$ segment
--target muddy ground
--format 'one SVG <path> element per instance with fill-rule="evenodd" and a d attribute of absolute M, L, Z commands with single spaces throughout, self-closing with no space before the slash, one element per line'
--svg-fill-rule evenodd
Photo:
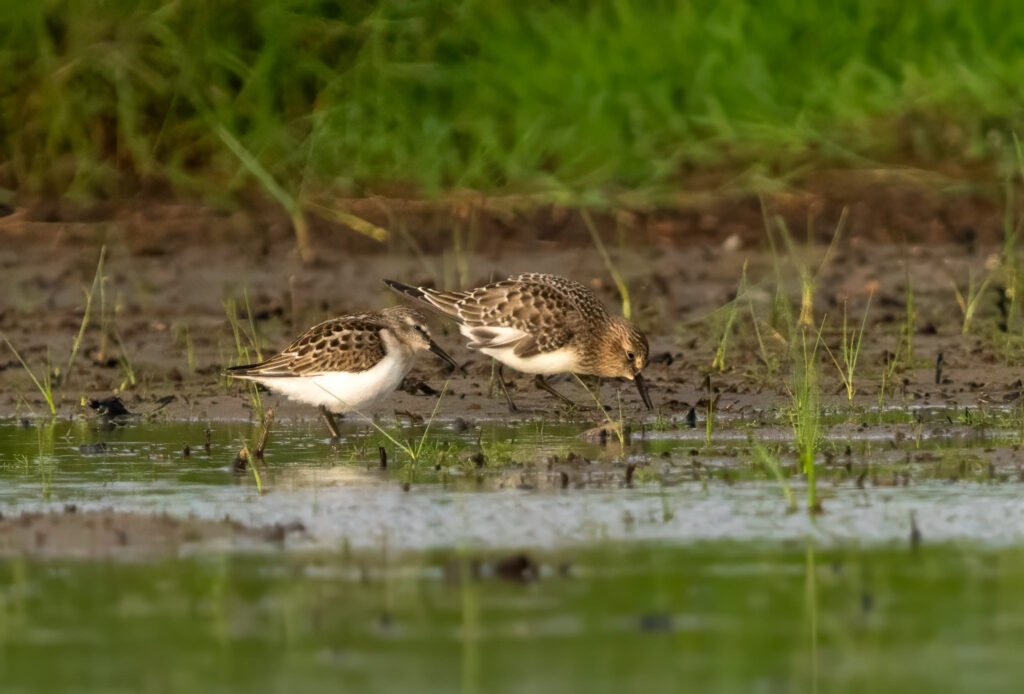
<path fill-rule="evenodd" d="M 19 515 L 0 519 L 0 557 L 31 556 L 47 558 L 109 559 L 113 558 L 135 560 L 177 557 L 200 552 L 223 551 L 227 549 L 255 551 L 282 547 L 287 537 L 302 534 L 302 525 L 250 527 L 226 518 L 219 521 L 195 518 L 178 518 L 162 514 L 157 515 L 109 511 L 81 512 L 72 504 L 57 512 L 24 512 Z"/>
<path fill-rule="evenodd" d="M 301 263 L 287 218 L 261 201 L 229 213 L 204 206 L 141 200 L 85 207 L 44 201 L 24 204 L 0 218 L 0 329 L 40 379 L 49 371 L 60 417 L 100 417 L 89 401 L 118 397 L 133 417 L 205 421 L 254 419 L 255 415 L 244 387 L 221 376 L 224 367 L 238 363 L 235 336 L 225 313 L 232 301 L 245 331 L 249 312 L 264 356 L 284 346 L 302 330 L 330 316 L 398 303 L 380 279 L 449 286 L 475 285 L 519 271 L 565 274 L 590 286 L 618 313 L 620 297 L 578 211 L 524 199 L 455 196 L 435 203 L 383 200 L 349 201 L 348 209 L 389 231 L 389 239 L 378 242 L 338 224 L 313 220 L 314 264 Z M 794 312 L 799 302 L 799 265 L 817 272 L 844 207 L 849 208 L 847 224 L 818 275 L 814 311 L 828 345 L 839 358 L 843 305 L 853 328 L 871 303 L 856 375 L 855 413 L 891 407 L 1015 408 L 1022 395 L 1020 322 L 1013 324 L 1009 274 L 1000 267 L 1004 212 L 991 188 L 918 180 L 906 174 L 864 172 L 821 177 L 798 191 L 763 196 L 765 208 L 792 228 L 797 250 L 788 251 L 777 233 L 769 244 L 760 199 L 739 193 L 691 194 L 669 209 L 631 208 L 592 216 L 630 290 L 634 317 L 650 337 L 652 359 L 646 373 L 661 419 L 643 411 L 631 384 L 605 384 L 601 396 L 614 408 L 619 391 L 631 426 L 691 426 L 714 401 L 718 428 L 757 422 L 785 431 L 793 370 L 776 299 L 779 276 Z M 304 532 L 283 526 L 251 527 L 231 522 L 72 509 L 0 519 L 0 555 L 154 558 L 219 548 L 263 549 Z M 435 337 L 462 365 L 453 375 L 428 354 L 381 412 L 413 419 L 428 416 L 445 381 L 451 379 L 439 415 L 468 423 L 510 419 L 504 401 L 493 386 L 491 361 L 466 349 L 452 323 L 433 318 Z M 43 416 L 47 405 L 12 350 L 0 345 L 0 418 Z M 510 386 L 523 410 L 518 419 L 572 419 L 584 428 L 605 422 L 593 408 L 568 410 L 533 388 L 529 377 L 509 373 Z M 832 361 L 822 352 L 822 393 L 826 405 L 846 413 L 849 403 Z M 265 392 L 263 402 L 283 422 L 316 418 L 316 411 Z M 67 369 L 100 253 L 105 245 L 102 291 L 95 292 L 79 353 Z M 972 327 L 965 335 L 959 298 L 972 285 L 980 291 Z M 730 319 L 724 369 L 712 368 L 716 348 Z M 582 405 L 590 401 L 578 384 L 564 379 L 558 386 Z M 728 308 L 746 271 L 747 290 L 732 317 Z M 1010 478 L 1020 464 L 1015 459 L 994 464 Z M 896 441 L 905 423 L 882 433 Z M 856 417 L 840 427 L 865 427 Z M 907 350 L 908 312 L 913 351 Z"/>
<path fill-rule="evenodd" d="M 435 203 L 378 200 L 350 201 L 348 208 L 390 231 L 389 240 L 379 243 L 344 226 L 313 220 L 314 264 L 301 264 L 286 218 L 262 202 L 231 214 L 196 205 L 131 201 L 118 206 L 36 202 L 12 210 L 0 223 L 0 329 L 39 376 L 50 363 L 61 415 L 94 415 L 87 401 L 118 394 L 132 413 L 168 418 L 237 419 L 253 416 L 243 389 L 222 379 L 221 370 L 237 361 L 234 335 L 226 318 L 225 301 L 235 299 L 244 324 L 246 295 L 264 356 L 323 318 L 399 302 L 380 281 L 384 277 L 435 285 L 477 284 L 520 271 L 554 272 L 591 285 L 613 310 L 619 311 L 618 295 L 577 211 L 523 200 L 455 197 Z M 802 189 L 763 197 L 767 210 L 786 219 L 810 265 L 817 268 L 844 206 L 849 208 L 848 223 L 817 280 L 816 321 L 828 316 L 825 340 L 839 353 L 842 306 L 847 301 L 851 326 L 860 320 L 869 295 L 873 295 L 859 368 L 858 405 L 877 405 L 884 366 L 897 354 L 884 394 L 885 405 L 979 405 L 1011 402 L 1020 396 L 1020 349 L 1012 328 L 1006 333 L 1007 276 L 989 272 L 1001 250 L 1003 209 L 990 187 L 972 185 L 953 189 L 892 171 L 820 176 Z M 791 299 L 798 300 L 797 266 L 785 249 L 771 253 L 758 198 L 746 194 L 694 194 L 671 209 L 637 208 L 593 216 L 631 290 L 634 316 L 650 336 L 652 360 L 647 375 L 656 404 L 669 417 L 682 417 L 707 402 L 707 373 L 723 416 L 775 409 L 788 403 L 789 368 L 783 337 L 771 329 L 777 261 Z M 507 418 L 505 403 L 491 388 L 491 361 L 465 349 L 452 324 L 436 319 L 435 338 L 461 362 L 439 411 L 442 417 Z M 13 353 L 5 347 L 0 355 L 0 416 L 42 414 L 45 404 Z M 427 416 L 447 375 L 428 354 L 386 409 Z M 709 368 L 745 263 L 750 290 L 735 319 L 724 371 Z M 103 244 L 107 247 L 102 298 L 96 294 L 81 349 L 68 373 L 67 364 Z M 514 392 L 529 417 L 557 411 L 550 397 L 533 389 L 528 377 L 511 375 Z M 965 336 L 956 293 L 988 278 L 971 331 Z M 269 395 L 264 403 L 285 419 L 315 417 L 312 410 Z M 906 278 L 913 288 L 913 359 L 908 359 L 901 333 L 906 323 Z M 825 357 L 824 390 L 827 400 L 843 402 L 836 370 Z M 641 416 L 635 391 L 626 383 L 621 392 L 631 414 Z M 583 404 L 589 397 L 570 381 L 561 387 Z M 751 305 L 767 351 L 759 350 Z M 615 400 L 614 387 L 605 385 L 604 400 Z"/>

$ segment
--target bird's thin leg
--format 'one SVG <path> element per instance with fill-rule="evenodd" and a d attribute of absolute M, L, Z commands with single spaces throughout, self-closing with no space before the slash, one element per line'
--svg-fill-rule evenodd
<path fill-rule="evenodd" d="M 576 407 L 576 403 L 569 398 L 559 392 L 550 385 L 544 378 L 542 374 L 537 374 L 534 381 L 535 386 L 539 389 L 544 390 L 558 398 L 570 406 Z"/>
<path fill-rule="evenodd" d="M 508 404 L 509 410 L 511 413 L 515 413 L 519 412 L 519 409 L 514 402 L 507 388 L 503 373 L 503 364 L 499 362 L 497 372 L 498 381 L 505 396 Z"/>
<path fill-rule="evenodd" d="M 336 422 L 333 415 L 325 406 L 321 405 L 319 409 L 322 416 L 331 434 L 332 438 L 336 439 L 340 439 L 340 433 Z"/>

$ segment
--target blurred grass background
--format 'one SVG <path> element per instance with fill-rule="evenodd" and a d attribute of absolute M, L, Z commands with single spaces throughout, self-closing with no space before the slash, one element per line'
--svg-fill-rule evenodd
<path fill-rule="evenodd" d="M 626 189 L 656 196 L 704 172 L 725 171 L 743 181 L 785 176 L 819 166 L 974 166 L 996 173 L 1014 132 L 1024 130 L 1024 4 L 1013 0 L 939 0 L 896 3 L 889 0 L 723 0 L 595 2 L 388 0 L 379 3 L 321 0 L 86 0 L 48 1 L 0 0 L 0 187 L 19 192 L 91 199 L 135 193 L 154 182 L 162 190 L 216 197 L 258 183 L 294 197 L 310 189 L 433 196 L 462 186 L 490 192 L 525 191 L 581 196 Z"/>

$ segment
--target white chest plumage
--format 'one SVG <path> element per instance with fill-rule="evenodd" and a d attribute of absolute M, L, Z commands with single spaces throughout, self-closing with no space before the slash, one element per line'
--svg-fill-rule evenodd
<path fill-rule="evenodd" d="M 578 359 L 576 350 L 569 346 L 553 351 L 523 358 L 515 354 L 516 343 L 530 336 L 526 333 L 517 329 L 501 326 L 488 326 L 486 329 L 489 334 L 489 346 L 476 346 L 473 326 L 460 326 L 460 332 L 471 341 L 469 346 L 520 372 L 545 375 L 578 371 Z"/>
<path fill-rule="evenodd" d="M 578 371 L 578 362 L 576 354 L 569 346 L 550 352 L 539 354 L 524 358 L 517 356 L 514 352 L 514 345 L 509 347 L 481 348 L 479 351 L 520 372 L 525 373 L 547 375 L 563 373 L 573 373 Z"/>
<path fill-rule="evenodd" d="M 338 413 L 369 410 L 377 401 L 394 391 L 411 368 L 412 355 L 406 347 L 395 340 L 386 329 L 381 331 L 386 350 L 385 357 L 369 369 L 359 372 L 334 372 L 284 377 L 254 377 L 256 381 L 275 391 L 292 399 L 315 406 L 323 406 L 329 410 Z"/>

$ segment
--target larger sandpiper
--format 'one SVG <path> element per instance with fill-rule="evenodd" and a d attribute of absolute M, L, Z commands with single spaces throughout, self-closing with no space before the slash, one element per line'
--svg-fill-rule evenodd
<path fill-rule="evenodd" d="M 571 402 L 549 385 L 543 376 L 565 372 L 609 378 L 624 378 L 634 381 L 646 408 L 653 408 L 641 373 L 648 363 L 649 346 L 645 335 L 627 319 L 611 315 L 591 291 L 573 280 L 549 274 L 525 273 L 475 289 L 460 291 L 446 291 L 406 285 L 392 280 L 384 280 L 388 286 L 457 321 L 461 332 L 469 340 L 468 347 L 477 350 L 518 371 L 536 374 L 535 385 L 566 401 Z M 511 411 L 518 409 L 505 387 L 504 378 L 499 378 Z"/>
<path fill-rule="evenodd" d="M 226 369 L 231 376 L 254 381 L 299 402 L 319 407 L 334 435 L 338 435 L 331 413 L 365 412 L 395 390 L 412 367 L 415 355 L 421 351 L 431 351 L 454 367 L 455 361 L 432 340 L 420 312 L 406 307 L 394 307 L 379 311 L 341 316 L 316 325 L 297 338 L 282 352 L 262 362 Z"/>

